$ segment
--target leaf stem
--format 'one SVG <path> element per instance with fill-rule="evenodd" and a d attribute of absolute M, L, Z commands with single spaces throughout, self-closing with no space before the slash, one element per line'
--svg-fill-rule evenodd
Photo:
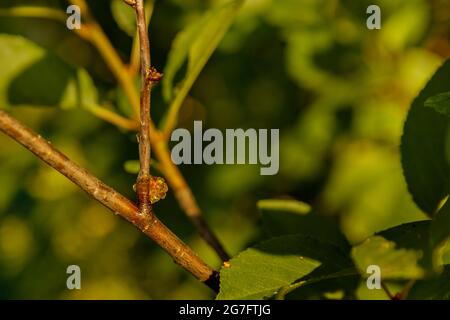
<path fill-rule="evenodd" d="M 296 282 L 287 286 L 283 287 L 279 290 L 275 296 L 275 300 L 284 300 L 286 295 L 299 288 L 304 286 L 327 280 L 335 279 L 343 277 L 356 276 L 360 274 L 353 268 L 348 268 L 331 274 L 316 278 L 313 278 Z"/>
<path fill-rule="evenodd" d="M 297 282 L 288 286 L 282 287 L 275 296 L 275 300 L 285 300 L 285 296 L 296 289 L 301 287 L 309 283 L 308 281 L 301 281 Z"/>

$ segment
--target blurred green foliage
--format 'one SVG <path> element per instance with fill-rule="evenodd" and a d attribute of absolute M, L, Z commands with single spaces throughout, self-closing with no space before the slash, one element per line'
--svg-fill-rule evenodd
<path fill-rule="evenodd" d="M 280 173 L 273 177 L 259 177 L 258 168 L 250 166 L 185 166 L 181 168 L 209 222 L 229 251 L 234 255 L 263 237 L 256 201 L 267 198 L 296 198 L 312 205 L 316 214 L 335 221 L 350 244 L 357 244 L 375 233 L 400 224 L 428 218 L 412 202 L 402 175 L 398 146 L 404 120 L 410 103 L 450 51 L 450 4 L 444 0 L 381 0 L 377 1 L 329 0 L 247 0 L 229 31 L 197 80 L 180 113 L 180 126 L 191 128 L 194 120 L 205 120 L 205 126 L 219 128 L 281 128 Z M 83 194 L 72 184 L 4 136 L 0 137 L 0 298 L 78 298 L 145 299 L 212 298 L 211 292 L 172 262 L 164 252 L 132 227 Z M 56 20 L 41 18 L 0 16 L 0 108 L 7 108 L 76 161 L 127 196 L 134 197 L 132 188 L 135 176 L 124 171 L 124 164 L 137 158 L 137 146 L 132 135 L 99 120 L 84 110 L 92 101 L 109 102 L 125 116 L 131 111 L 109 70 L 95 49 Z M 156 0 L 150 28 L 153 64 L 163 71 L 174 38 L 180 30 L 198 20 L 206 9 L 221 2 L 217 0 Z M 156 205 L 157 215 L 210 264 L 219 268 L 220 263 L 181 212 L 170 193 L 167 198 Z M 131 52 L 133 32 L 110 6 L 116 1 L 90 1 L 92 11 L 126 62 Z M 82 269 L 82 291 L 68 291 L 65 286 L 66 266 L 77 263 Z M 376 3 L 382 7 L 382 30 L 372 31 L 365 27 L 367 6 Z M 3 0 L 0 10 L 25 3 L 65 9 L 68 3 L 54 0 Z M 166 109 L 160 86 L 153 95 L 153 112 L 158 122 Z M 377 298 L 380 293 L 369 291 L 363 285 L 355 293 L 358 298 Z M 313 291 L 302 293 L 305 298 L 317 297 Z M 95 83 L 95 92 L 83 89 L 91 83 Z"/>

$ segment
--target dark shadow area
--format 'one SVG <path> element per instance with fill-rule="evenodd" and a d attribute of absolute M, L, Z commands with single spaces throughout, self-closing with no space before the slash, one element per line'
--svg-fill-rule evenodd
<path fill-rule="evenodd" d="M 75 70 L 52 55 L 48 54 L 28 68 L 12 81 L 8 90 L 8 98 L 11 105 L 25 105 L 48 106 L 58 106 L 63 98 L 67 87 L 70 80 L 75 78 L 76 74 Z"/>

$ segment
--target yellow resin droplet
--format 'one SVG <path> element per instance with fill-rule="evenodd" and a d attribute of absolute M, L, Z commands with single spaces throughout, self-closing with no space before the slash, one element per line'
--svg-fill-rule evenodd
<path fill-rule="evenodd" d="M 150 183 L 150 189 L 149 193 L 150 202 L 153 204 L 166 197 L 166 193 L 168 192 L 168 187 L 163 177 L 156 177 L 152 176 L 149 183 Z"/>

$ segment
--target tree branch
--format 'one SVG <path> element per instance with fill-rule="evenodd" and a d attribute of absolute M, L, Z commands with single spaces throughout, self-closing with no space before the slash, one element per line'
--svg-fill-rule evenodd
<path fill-rule="evenodd" d="M 142 215 L 134 203 L 104 183 L 87 171 L 72 161 L 59 151 L 43 138 L 0 109 L 0 130 L 18 142 L 37 156 L 49 165 L 75 183 L 89 195 L 139 228 L 141 231 L 152 239 L 161 247 L 180 265 L 215 291 L 218 291 L 218 274 L 204 262 L 185 244 L 175 235 L 151 212 L 147 215 Z"/>

